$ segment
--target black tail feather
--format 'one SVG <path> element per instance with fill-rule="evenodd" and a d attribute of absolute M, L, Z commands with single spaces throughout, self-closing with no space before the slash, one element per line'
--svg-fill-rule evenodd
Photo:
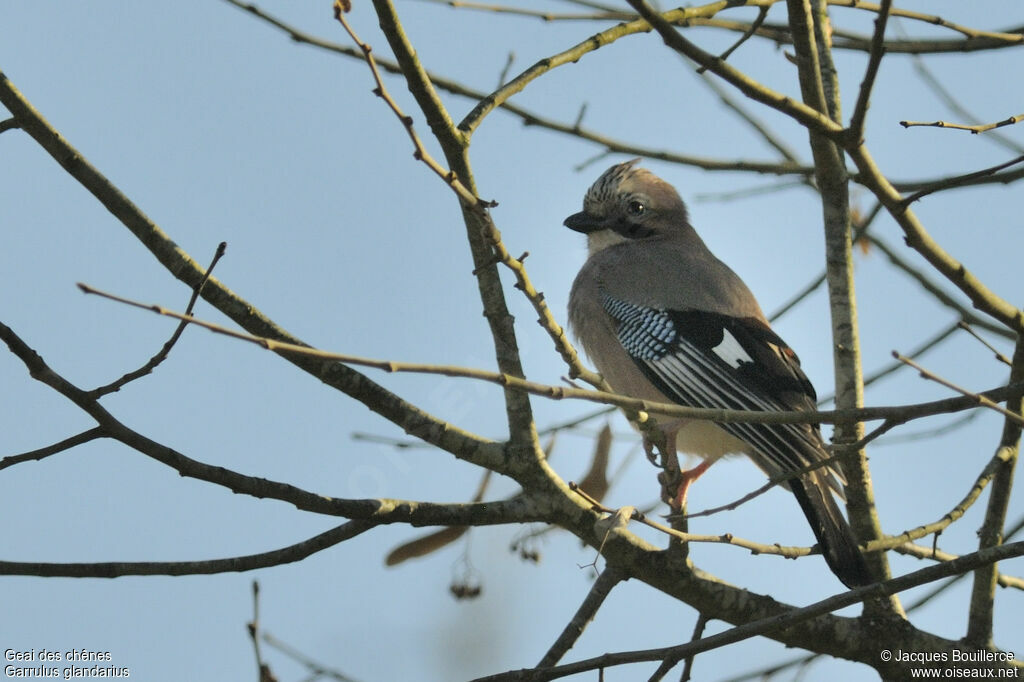
<path fill-rule="evenodd" d="M 798 501 L 818 541 L 822 554 L 831 570 L 843 584 L 852 589 L 874 582 L 854 534 L 826 483 L 811 475 L 791 482 L 791 489 Z"/>

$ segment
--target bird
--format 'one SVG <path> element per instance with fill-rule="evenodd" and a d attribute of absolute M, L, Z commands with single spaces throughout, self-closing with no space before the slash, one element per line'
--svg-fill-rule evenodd
<path fill-rule="evenodd" d="M 646 169 L 637 167 L 638 158 L 609 167 L 586 192 L 582 211 L 566 217 L 563 225 L 587 236 L 588 256 L 571 287 L 568 309 L 570 330 L 614 392 L 636 398 L 691 407 L 770 411 L 815 411 L 816 394 L 795 353 L 773 330 L 748 286 L 710 251 L 690 223 L 687 208 L 675 188 Z M 653 414 L 673 458 L 677 451 L 701 457 L 703 462 L 683 475 L 676 495 L 668 501 L 676 509 L 684 504 L 687 486 L 723 455 L 744 454 L 769 476 L 786 475 L 830 457 L 817 424 L 769 424 L 689 420 Z M 844 498 L 844 476 L 835 462 L 783 482 L 796 498 L 816 538 L 828 567 L 850 589 L 874 582 L 854 534 L 835 498 Z"/>

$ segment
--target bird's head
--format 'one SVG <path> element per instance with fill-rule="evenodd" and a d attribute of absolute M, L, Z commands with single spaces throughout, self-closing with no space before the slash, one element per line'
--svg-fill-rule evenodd
<path fill-rule="evenodd" d="M 563 223 L 569 228 L 588 235 L 589 250 L 592 254 L 604 248 L 625 242 L 668 236 L 675 232 L 689 228 L 686 207 L 673 187 L 645 169 L 634 167 L 639 158 L 613 166 L 603 173 L 589 189 L 584 197 L 583 211 L 569 216 Z"/>

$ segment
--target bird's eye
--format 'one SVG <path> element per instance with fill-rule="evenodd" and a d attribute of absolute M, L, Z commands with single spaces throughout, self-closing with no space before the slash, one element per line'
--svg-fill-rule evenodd
<path fill-rule="evenodd" d="M 631 200 L 627 205 L 627 209 L 628 213 L 634 216 L 640 216 L 644 214 L 646 210 L 645 205 L 641 201 L 635 200 Z"/>

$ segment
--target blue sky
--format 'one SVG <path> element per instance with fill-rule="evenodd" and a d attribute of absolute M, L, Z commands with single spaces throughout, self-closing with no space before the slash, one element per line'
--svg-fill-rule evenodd
<path fill-rule="evenodd" d="M 216 276 L 293 333 L 325 349 L 380 358 L 492 368 L 494 361 L 456 202 L 433 174 L 414 161 L 406 134 L 377 97 L 366 64 L 301 45 L 225 2 L 121 3 L 6 3 L 0 10 L 0 68 L 57 129 L 196 260 L 207 263 L 220 240 L 229 244 Z M 255 667 L 247 631 L 253 578 L 262 584 L 261 620 L 266 631 L 359 680 L 453 680 L 535 664 L 589 589 L 592 552 L 562 532 L 538 540 L 543 562 L 527 565 L 507 550 L 517 528 L 476 529 L 465 543 L 394 569 L 382 568 L 387 551 L 424 531 L 385 527 L 298 563 L 242 575 L 104 580 L 7 577 L 0 580 L 0 649 L 99 649 L 146 681 L 252 679 Z M 461 501 L 473 495 L 480 472 L 440 451 L 395 448 L 352 438 L 355 432 L 402 438 L 398 429 L 267 352 L 199 330 L 189 330 L 158 372 L 105 399 L 106 407 L 133 428 L 202 461 L 335 496 Z M 0 135 L 1 318 L 68 379 L 88 389 L 148 360 L 170 334 L 172 322 L 78 293 L 75 281 L 180 310 L 190 296 L 114 218 L 25 135 L 11 130 Z M 5 559 L 31 561 L 186 560 L 261 552 L 297 542 L 338 523 L 187 479 L 123 446 L 102 441 L 0 472 Z M 538 79 L 514 101 L 568 123 L 587 102 L 585 125 L 622 140 L 715 158 L 774 160 L 773 152 L 712 95 L 688 67 L 654 36 L 638 34 Z M 512 254 L 528 251 L 530 276 L 561 320 L 573 275 L 586 254 L 581 238 L 560 225 L 615 155 L 575 170 L 601 149 L 495 112 L 475 134 L 471 155 L 480 194 L 500 201 L 493 214 Z M 770 184 L 775 180 L 650 162 L 688 200 L 694 224 L 713 250 L 744 278 L 770 312 L 821 271 L 823 246 L 818 199 L 804 188 L 725 201 L 700 200 L 706 195 Z M 605 23 L 550 23 L 410 1 L 398 9 L 426 67 L 482 90 L 492 90 L 511 50 L 514 73 L 589 36 Z M 963 131 L 899 127 L 898 120 L 957 119 L 917 77 L 908 56 L 891 55 L 883 63 L 868 121 L 868 143 L 879 165 L 894 179 L 918 179 L 982 169 L 1020 154 Z M 881 443 L 869 450 L 883 527 L 890 533 L 937 519 L 960 500 L 997 445 L 1001 419 L 982 413 L 966 427 L 939 439 Z M 995 291 L 1019 304 L 1020 186 L 993 186 L 934 195 L 915 207 L 930 233 Z M 876 250 L 857 255 L 857 288 L 865 371 L 886 365 L 892 349 L 906 352 L 956 319 Z M 634 581 L 618 588 L 569 658 L 683 642 L 691 633 L 694 611 Z M 92 426 L 88 417 L 28 375 L 15 357 L 0 359 L 0 456 L 39 448 Z M 818 558 L 787 562 L 728 547 L 700 546 L 692 554 L 702 568 L 795 605 L 818 601 L 841 587 Z M 1024 64 L 1019 47 L 992 54 L 931 56 L 927 65 L 983 121 L 1021 113 L 1012 77 Z M 467 381 L 368 372 L 377 381 L 465 428 L 500 439 L 505 429 L 499 389 Z M 733 512 L 704 519 L 691 529 L 805 546 L 814 541 L 792 498 L 777 490 Z M 832 391 L 827 298 L 821 290 L 776 324 L 822 394 Z M 1007 373 L 979 343 L 962 334 L 922 359 L 927 366 L 973 390 L 1000 386 Z M 565 371 L 529 305 L 508 288 L 528 378 L 556 384 Z M 759 638 L 697 659 L 696 679 L 720 679 L 795 653 Z M 761 485 L 762 474 L 743 459 L 718 464 L 690 493 L 694 508 L 721 504 Z M 978 28 L 995 29 L 1021 24 L 1020 6 L 1006 0 L 971 8 L 962 3 L 899 3 Z M 777 49 L 750 42 L 730 58 L 732 64 L 780 90 L 796 94 L 795 70 Z M 915 624 L 952 639 L 963 635 L 967 581 L 913 616 Z M 266 2 L 263 8 L 316 35 L 346 43 L 327 3 Z M 868 405 L 947 398 L 949 391 L 906 372 L 869 388 Z M 613 487 L 608 504 L 643 506 L 658 495 L 653 470 L 637 457 Z M 1024 594 L 999 590 L 995 641 L 1006 650 L 1024 649 Z M 584 472 L 598 423 L 557 441 L 552 464 L 568 480 Z M 484 587 L 481 599 L 456 603 L 447 592 L 465 551 Z M 947 552 L 969 552 L 982 516 L 980 504 L 939 540 Z M 837 52 L 846 108 L 851 109 L 865 60 L 861 53 Z M 591 411 L 592 405 L 533 400 L 541 427 Z M 356 3 L 350 22 L 380 54 L 388 52 L 368 3 Z M 782 116 L 751 107 L 807 160 L 805 134 Z M 922 270 L 927 264 L 904 246 L 897 225 L 883 217 L 872 231 Z M 635 451 L 637 436 L 617 417 L 613 467 Z M 823 661 L 812 674 L 874 680 L 868 668 Z M 430 134 L 400 79 L 386 81 L 425 139 Z M 736 36 L 698 29 L 691 33 L 709 52 L 725 49 Z M 266 656 L 281 680 L 302 679 L 300 667 L 271 651 Z M 870 15 L 836 9 L 837 24 L 869 32 Z M 917 433 L 950 422 L 948 416 L 910 424 L 893 435 Z M 471 100 L 442 96 L 456 119 L 472 109 Z M 919 23 L 897 22 L 912 35 L 951 35 Z M 515 492 L 514 483 L 498 480 L 488 493 L 495 499 Z M 923 563 L 893 556 L 894 573 L 910 572 Z M 606 680 L 632 680 L 645 672 L 610 670 Z M 217 312 L 201 303 L 196 314 L 223 323 Z M 869 193 L 855 187 L 854 202 L 867 210 Z M 1020 559 L 1002 569 L 1024 575 Z M 1022 128 L 1004 133 L 1023 145 Z M 1009 518 L 1024 513 L 1017 495 Z"/>

